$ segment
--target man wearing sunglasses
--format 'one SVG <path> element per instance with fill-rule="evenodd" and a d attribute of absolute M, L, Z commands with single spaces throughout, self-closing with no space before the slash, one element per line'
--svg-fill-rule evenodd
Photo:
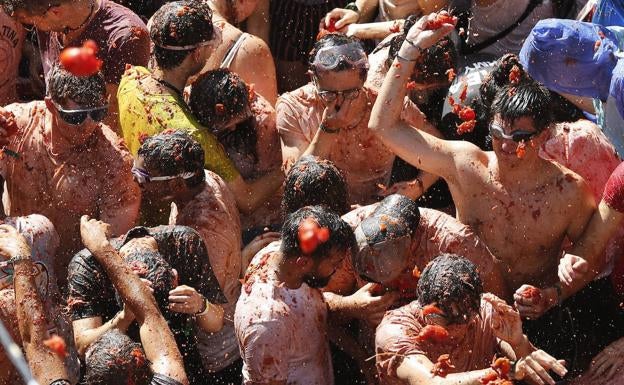
<path fill-rule="evenodd" d="M 108 94 L 111 95 L 110 112 L 106 118 L 106 123 L 115 131 L 119 133 L 118 109 L 116 95 L 119 82 L 127 64 L 140 65 L 147 65 L 149 58 L 149 37 L 144 23 L 139 17 L 126 7 L 109 0 L 10 0 L 1 2 L 6 12 L 22 24 L 36 27 L 40 55 L 47 86 L 49 87 L 49 73 L 58 61 L 59 55 L 63 48 L 80 46 L 87 40 L 94 40 L 99 48 L 98 56 L 103 62 L 102 71 L 104 75 Z"/>
<path fill-rule="evenodd" d="M 54 268 L 61 287 L 65 283 L 67 267 L 72 254 L 81 249 L 80 235 L 78 230 L 80 215 L 87 214 L 102 218 L 111 224 L 114 234 L 121 234 L 129 229 L 134 223 L 138 213 L 140 198 L 139 188 L 133 181 L 131 171 L 132 159 L 122 141 L 102 122 L 107 112 L 106 86 L 103 76 L 77 77 L 56 66 L 49 75 L 49 96 L 43 101 L 9 105 L 4 112 L 10 124 L 5 120 L 4 129 L 10 136 L 2 138 L 8 143 L 1 171 L 7 186 L 7 214 L 12 216 L 39 213 L 45 215 L 54 225 L 60 235 L 60 247 L 54 260 Z"/>
<path fill-rule="evenodd" d="M 522 323 L 518 312 L 495 295 L 484 292 L 476 266 L 465 258 L 450 254 L 442 254 L 433 260 L 423 271 L 418 283 L 417 292 L 419 300 L 387 313 L 376 331 L 377 368 L 383 385 L 418 384 L 451 385 L 478 385 L 495 382 L 499 375 L 490 367 L 493 357 L 505 357 L 510 360 L 507 378 L 515 382 L 525 380 L 542 385 L 555 383 L 548 370 L 562 376 L 567 372 L 562 361 L 557 360 L 544 351 L 535 349 L 522 331 Z M 425 330 L 434 327 L 449 333 L 446 337 L 430 338 Z M 443 355 L 448 355 L 447 367 Z"/>
<path fill-rule="evenodd" d="M 399 52 L 406 60 L 396 59 L 401 67 L 392 66 L 376 103 L 369 127 L 394 151 L 408 162 L 445 179 L 449 185 L 457 210 L 458 219 L 472 228 L 503 265 L 502 272 L 509 287 L 513 292 L 526 284 L 542 289 L 540 299 L 550 304 L 557 304 L 571 294 L 566 288 L 558 285 L 557 268 L 564 237 L 574 242 L 579 239 L 595 209 L 595 203 L 590 189 L 581 177 L 557 163 L 539 157 L 539 149 L 547 138 L 552 123 L 551 96 L 547 90 L 530 78 L 524 78 L 516 84 L 505 86 L 498 91 L 490 108 L 492 118 L 490 128 L 493 151 L 485 152 L 466 142 L 440 140 L 424 133 L 410 130 L 398 119 L 400 107 L 396 101 L 405 93 L 404 77 L 412 70 L 413 62 L 409 61 L 418 57 L 419 51 L 433 44 L 452 29 L 452 24 L 433 31 L 425 30 L 427 19 L 423 17 L 410 31 Z"/>
<path fill-rule="evenodd" d="M 241 383 L 240 369 L 241 361 L 232 321 L 234 307 L 240 294 L 241 285 L 239 279 L 244 270 L 241 265 L 242 257 L 241 225 L 235 199 L 223 180 L 213 172 L 204 170 L 204 152 L 201 146 L 184 131 L 167 131 L 146 139 L 139 149 L 133 168 L 134 177 L 141 187 L 142 192 L 141 213 L 142 225 L 155 226 L 162 224 L 189 226 L 200 234 L 208 251 L 208 258 L 228 303 L 223 305 L 225 316 L 224 326 L 220 331 L 207 333 L 198 328 L 198 347 L 204 367 L 211 372 L 209 383 Z M 238 377 L 232 377 L 235 373 Z"/>
<path fill-rule="evenodd" d="M 296 160 L 305 155 L 315 155 L 323 159 L 331 160 L 345 175 L 347 182 L 351 204 L 366 204 L 374 201 L 378 193 L 378 185 L 388 185 L 395 156 L 375 135 L 366 128 L 376 93 L 364 85 L 369 65 L 363 46 L 358 39 L 338 34 L 328 34 L 317 42 L 309 57 L 311 82 L 296 90 L 282 95 L 276 106 L 278 131 L 282 141 L 283 160 L 289 168 Z M 412 102 L 406 102 L 405 113 L 408 125 L 422 125 L 422 116 Z"/>

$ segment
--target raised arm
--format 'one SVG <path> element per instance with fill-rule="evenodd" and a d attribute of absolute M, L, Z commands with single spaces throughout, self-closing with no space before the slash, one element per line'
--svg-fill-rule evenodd
<path fill-rule="evenodd" d="M 0 253 L 7 255 L 12 259 L 14 268 L 14 282 L 15 300 L 19 329 L 28 363 L 34 377 L 39 383 L 47 385 L 56 380 L 67 380 L 68 378 L 65 366 L 62 358 L 43 345 L 48 336 L 46 316 L 42 300 L 38 291 L 33 274 L 35 267 L 31 259 L 31 249 L 23 236 L 14 228 L 8 225 L 1 225 L 0 230 Z"/>
<path fill-rule="evenodd" d="M 181 355 L 167 323 L 160 312 L 153 296 L 150 292 L 148 287 L 142 283 L 140 279 L 124 262 L 117 250 L 108 242 L 107 235 L 110 226 L 97 220 L 90 220 L 88 216 L 82 216 L 81 221 L 81 235 L 84 244 L 103 268 L 126 305 L 133 313 L 140 326 L 140 338 L 147 358 L 152 364 L 153 373 L 163 374 L 185 385 L 188 384 Z"/>
<path fill-rule="evenodd" d="M 421 52 L 451 32 L 454 26 L 450 24 L 445 24 L 437 30 L 424 30 L 428 23 L 436 18 L 436 13 L 420 19 L 410 30 L 397 56 L 386 75 L 379 95 L 374 105 L 368 127 L 397 155 L 409 163 L 425 171 L 442 177 L 447 180 L 453 180 L 456 175 L 455 157 L 473 147 L 468 143 L 441 140 L 420 130 L 415 130 L 401 119 L 403 101 L 407 91 L 406 86 L 414 69 L 415 63 Z"/>

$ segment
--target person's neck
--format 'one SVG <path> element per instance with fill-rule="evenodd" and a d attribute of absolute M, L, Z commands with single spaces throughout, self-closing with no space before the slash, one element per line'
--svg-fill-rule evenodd
<path fill-rule="evenodd" d="M 498 174 L 497 179 L 505 186 L 511 187 L 514 186 L 521 185 L 525 187 L 529 187 L 533 184 L 540 185 L 542 181 L 540 177 L 543 173 L 545 161 L 535 154 L 536 155 L 529 158 L 523 158 L 521 164 L 517 163 L 512 165 L 501 164 L 501 162 L 497 161 Z"/>
<path fill-rule="evenodd" d="M 181 94 L 183 91 L 187 81 L 191 74 L 182 66 L 169 70 L 157 69 L 154 71 L 154 75 L 156 78 L 165 82 L 169 85 L 175 88 L 175 90 Z"/>
<path fill-rule="evenodd" d="M 50 149 L 53 155 L 59 155 L 68 152 L 78 145 L 73 143 L 67 138 L 61 134 L 57 122 L 54 121 L 54 118 L 49 112 L 46 120 L 46 124 L 50 126 Z"/>
<path fill-rule="evenodd" d="M 209 3 L 210 8 L 214 11 L 214 16 L 216 16 L 222 19 L 231 24 L 234 22 L 232 20 L 228 20 L 229 15 L 228 14 L 229 12 L 227 3 L 223 0 L 210 0 Z"/>
<path fill-rule="evenodd" d="M 177 206 L 179 211 L 183 210 L 189 202 L 193 201 L 198 194 L 205 188 L 206 182 L 203 182 L 198 186 L 187 190 L 176 195 L 175 200 L 174 200 Z"/>
<path fill-rule="evenodd" d="M 286 287 L 290 289 L 296 289 L 300 288 L 303 282 L 303 276 L 300 272 L 299 268 L 296 264 L 296 258 L 285 258 L 283 254 L 280 252 L 278 257 L 272 262 L 272 267 L 274 268 L 277 277 L 280 282 L 283 282 Z"/>
<path fill-rule="evenodd" d="M 66 44 L 72 41 L 81 34 L 88 25 L 88 22 L 99 9 L 101 0 L 92 0 L 88 1 L 84 1 L 74 4 L 73 12 L 68 16 L 67 25 L 67 29 L 63 35 L 63 42 Z"/>

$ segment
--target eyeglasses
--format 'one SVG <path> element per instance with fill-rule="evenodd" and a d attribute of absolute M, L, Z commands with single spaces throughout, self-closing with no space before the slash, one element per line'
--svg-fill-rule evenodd
<path fill-rule="evenodd" d="M 143 185 L 150 182 L 166 181 L 181 178 L 185 180 L 193 177 L 197 175 L 197 172 L 186 172 L 171 176 L 150 176 L 148 172 L 141 168 L 133 167 L 131 171 L 135 180 L 139 185 Z"/>
<path fill-rule="evenodd" d="M 336 100 L 341 95 L 344 99 L 351 100 L 358 98 L 362 89 L 362 87 L 355 88 L 346 90 L 338 91 L 321 90 L 319 87 L 318 82 L 315 77 L 314 84 L 316 88 L 316 91 L 320 98 L 326 103 L 332 102 Z"/>
<path fill-rule="evenodd" d="M 69 110 L 63 108 L 59 105 L 57 103 L 53 103 L 59 114 L 62 120 L 67 123 L 73 125 L 80 125 L 90 116 L 93 121 L 98 122 L 102 121 L 106 116 L 108 112 L 108 104 L 102 106 L 90 108 L 83 109 Z"/>
<path fill-rule="evenodd" d="M 366 53 L 359 43 L 351 43 L 338 46 L 326 47 L 319 49 L 315 56 L 311 66 L 317 69 L 328 70 L 333 70 L 343 61 L 355 68 L 368 69 L 369 65 Z"/>
<path fill-rule="evenodd" d="M 526 142 L 530 140 L 535 136 L 539 134 L 539 132 L 531 132 L 519 130 L 514 132 L 509 135 L 504 133 L 503 128 L 499 125 L 493 122 L 489 125 L 489 132 L 491 136 L 497 139 L 503 139 L 512 140 L 519 143 L 522 142 Z"/>

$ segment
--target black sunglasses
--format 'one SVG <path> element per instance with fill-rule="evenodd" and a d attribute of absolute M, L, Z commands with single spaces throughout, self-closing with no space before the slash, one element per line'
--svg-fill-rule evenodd
<path fill-rule="evenodd" d="M 91 108 L 82 109 L 74 110 L 68 110 L 64 109 L 58 104 L 54 103 L 55 106 L 62 120 L 67 123 L 73 125 L 80 125 L 90 116 L 93 121 L 97 122 L 101 122 L 106 116 L 108 112 L 108 104 L 102 106 Z"/>

